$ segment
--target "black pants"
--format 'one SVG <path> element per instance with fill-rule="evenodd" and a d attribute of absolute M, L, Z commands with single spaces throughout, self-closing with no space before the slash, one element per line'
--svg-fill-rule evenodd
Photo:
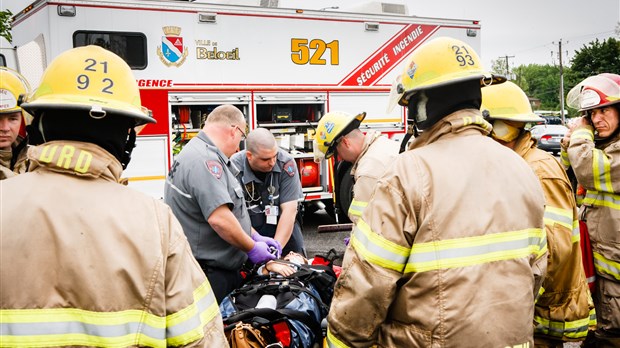
<path fill-rule="evenodd" d="M 231 292 L 236 289 L 241 285 L 243 279 L 239 271 L 229 270 L 207 266 L 203 260 L 197 260 L 208 279 L 215 296 L 218 304 Z"/>

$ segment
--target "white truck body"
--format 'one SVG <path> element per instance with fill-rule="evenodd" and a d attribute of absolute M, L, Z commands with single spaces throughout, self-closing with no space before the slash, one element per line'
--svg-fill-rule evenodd
<path fill-rule="evenodd" d="M 379 130 L 396 139 L 404 135 L 406 124 L 405 111 L 401 107 L 387 113 L 388 97 L 392 82 L 402 70 L 405 59 L 420 44 L 435 36 L 450 36 L 464 41 L 480 52 L 480 26 L 477 21 L 419 17 L 384 13 L 375 14 L 161 0 L 66 0 L 60 1 L 38 0 L 13 18 L 13 45 L 17 47 L 17 68 L 37 87 L 45 66 L 62 51 L 86 44 L 102 44 L 129 61 L 140 87 L 143 105 L 152 110 L 158 124 L 147 126 L 140 135 L 130 165 L 124 173 L 132 186 L 156 197 L 162 197 L 165 178 L 172 161 L 177 143 L 195 135 L 205 117 L 212 108 L 223 103 L 234 103 L 245 113 L 250 130 L 260 126 L 271 129 L 281 146 L 290 150 L 297 160 L 307 201 L 332 199 L 332 183 L 329 164 L 314 164 L 312 150 L 313 127 L 326 112 L 339 110 L 351 113 L 368 112 L 362 128 Z"/>

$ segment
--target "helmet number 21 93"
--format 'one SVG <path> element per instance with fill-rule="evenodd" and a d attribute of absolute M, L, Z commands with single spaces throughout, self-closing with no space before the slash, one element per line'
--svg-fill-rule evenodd
<path fill-rule="evenodd" d="M 458 66 L 475 65 L 473 58 L 469 53 L 469 52 L 465 46 L 460 46 L 454 45 L 453 44 L 452 48 L 453 52 L 454 50 L 455 58 L 459 64 L 460 65 Z"/>
<path fill-rule="evenodd" d="M 83 61 L 87 64 L 83 71 L 97 72 L 102 70 L 103 74 L 107 74 L 107 61 L 99 62 L 100 67 L 98 67 L 98 62 L 94 59 L 90 58 Z M 90 88 L 90 77 L 86 74 L 80 74 L 77 78 L 77 88 L 83 90 Z M 109 94 L 113 94 L 112 88 L 114 84 L 113 80 L 106 77 L 101 80 L 103 86 L 101 92 Z"/>

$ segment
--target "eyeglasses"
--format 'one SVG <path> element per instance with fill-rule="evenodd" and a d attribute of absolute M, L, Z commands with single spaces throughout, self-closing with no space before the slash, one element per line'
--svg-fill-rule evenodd
<path fill-rule="evenodd" d="M 246 133 L 237 125 L 231 125 L 231 127 L 233 127 L 240 131 L 241 133 L 241 139 L 242 141 L 246 139 Z"/>

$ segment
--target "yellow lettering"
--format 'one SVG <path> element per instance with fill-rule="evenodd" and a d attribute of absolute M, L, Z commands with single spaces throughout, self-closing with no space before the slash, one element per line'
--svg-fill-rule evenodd
<path fill-rule="evenodd" d="M 206 48 L 202 47 L 197 47 L 196 49 L 196 53 L 197 59 L 207 59 L 207 52 L 208 52 Z"/>
<path fill-rule="evenodd" d="M 62 149 L 57 162 L 57 166 L 66 168 L 67 170 L 70 166 L 72 157 L 75 151 L 74 147 L 70 145 L 64 145 Z"/>
<path fill-rule="evenodd" d="M 39 158 L 40 162 L 50 163 L 52 160 L 54 156 L 58 146 L 56 145 L 46 145 L 48 146 L 44 146 L 41 154 Z"/>
<path fill-rule="evenodd" d="M 85 151 L 81 151 L 78 157 L 77 162 L 75 167 L 75 171 L 82 173 L 85 173 L 88 169 L 90 165 L 92 158 L 92 154 L 89 152 Z"/>
<path fill-rule="evenodd" d="M 464 122 L 464 124 L 465 126 L 471 124 L 472 122 L 472 118 L 468 116 L 463 118 Z"/>

